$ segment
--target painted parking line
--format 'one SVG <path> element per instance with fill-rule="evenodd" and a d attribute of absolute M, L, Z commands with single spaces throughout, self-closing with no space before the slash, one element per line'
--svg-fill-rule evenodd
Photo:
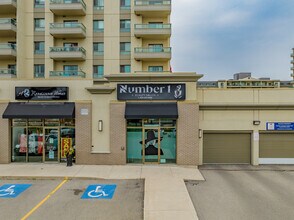
<path fill-rule="evenodd" d="M 68 178 L 66 178 L 53 190 L 39 203 L 31 210 L 22 218 L 21 219 L 21 220 L 25 220 L 31 215 L 44 203 L 60 188 L 68 181 Z"/>

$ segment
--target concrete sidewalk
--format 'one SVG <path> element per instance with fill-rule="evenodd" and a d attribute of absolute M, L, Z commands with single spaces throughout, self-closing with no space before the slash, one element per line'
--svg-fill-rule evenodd
<path fill-rule="evenodd" d="M 82 177 L 108 179 L 145 179 L 144 210 L 144 220 L 177 220 L 179 219 L 192 220 L 198 219 L 196 212 L 185 185 L 184 180 L 204 180 L 203 176 L 195 166 L 157 165 L 126 165 L 122 166 L 92 165 L 75 165 L 71 167 L 66 167 L 65 164 L 9 164 L 5 165 L 0 165 L 0 177 L 38 177 L 42 178 L 55 177 L 59 177 L 82 178 Z"/>

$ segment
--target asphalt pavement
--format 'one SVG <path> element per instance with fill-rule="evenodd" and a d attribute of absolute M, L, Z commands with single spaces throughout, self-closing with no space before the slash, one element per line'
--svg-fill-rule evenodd
<path fill-rule="evenodd" d="M 281 166 L 261 167 L 261 169 L 250 166 L 246 167 L 242 166 L 237 168 L 236 166 L 220 166 L 213 169 L 213 165 L 199 169 L 206 181 L 187 181 L 186 185 L 191 198 L 200 220 L 289 220 L 294 220 L 294 177 L 293 166 L 285 167 Z"/>

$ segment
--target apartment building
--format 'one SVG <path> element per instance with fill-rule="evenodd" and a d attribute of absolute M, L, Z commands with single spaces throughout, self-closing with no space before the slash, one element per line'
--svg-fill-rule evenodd
<path fill-rule="evenodd" d="M 0 113 L 2 113 L 0 139 L 0 163 L 21 162 L 61 162 L 65 160 L 65 151 L 70 145 L 75 148 L 76 163 L 81 164 L 169 163 L 186 164 L 194 165 L 198 164 L 198 153 L 197 148 L 198 138 L 194 135 L 198 130 L 196 92 L 195 82 L 202 76 L 195 73 L 172 73 L 170 66 L 172 51 L 170 44 L 171 30 L 170 17 L 172 5 L 170 0 L 24 0 L 0 0 L 0 86 Z"/>

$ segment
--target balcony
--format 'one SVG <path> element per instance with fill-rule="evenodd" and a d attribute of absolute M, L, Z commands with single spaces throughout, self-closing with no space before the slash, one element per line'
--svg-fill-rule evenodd
<path fill-rule="evenodd" d="M 50 58 L 54 59 L 52 60 L 72 61 L 84 61 L 86 58 L 86 50 L 82 47 L 50 47 L 50 53 L 49 51 Z"/>
<path fill-rule="evenodd" d="M 134 31 L 135 37 L 139 38 L 148 39 L 167 39 L 171 37 L 171 24 L 135 24 L 135 28 Z"/>
<path fill-rule="evenodd" d="M 86 5 L 84 1 L 82 0 L 50 0 L 50 10 L 56 15 L 66 15 L 75 16 L 82 15 L 80 16 L 86 15 Z"/>
<path fill-rule="evenodd" d="M 17 28 L 16 27 L 16 20 L 11 18 L 0 18 L 0 37 L 16 37 Z"/>
<path fill-rule="evenodd" d="M 0 14 L 12 14 L 16 13 L 17 3 L 17 1 L 15 0 L 0 0 Z"/>
<path fill-rule="evenodd" d="M 17 47 L 13 44 L 7 43 L 1 43 L 0 46 L 0 59 L 3 60 L 8 60 L 12 59 L 15 60 L 17 55 L 16 48 Z"/>
<path fill-rule="evenodd" d="M 50 26 L 50 33 L 53 37 L 58 38 L 86 38 L 86 28 L 82 23 L 70 22 L 71 23 L 68 22 L 64 23 L 51 23 Z"/>
<path fill-rule="evenodd" d="M 49 76 L 53 78 L 85 78 L 86 74 L 85 72 L 81 71 L 50 71 Z"/>
<path fill-rule="evenodd" d="M 0 69 L 0 78 L 16 78 L 16 70 L 12 69 Z"/>
<path fill-rule="evenodd" d="M 134 10 L 136 15 L 141 15 L 145 17 L 166 17 L 170 15 L 171 11 L 171 0 L 135 0 Z"/>
<path fill-rule="evenodd" d="M 171 59 L 171 48 L 169 47 L 156 48 L 150 47 L 152 48 L 135 48 L 134 55 L 135 60 L 142 61 L 167 61 Z"/>

